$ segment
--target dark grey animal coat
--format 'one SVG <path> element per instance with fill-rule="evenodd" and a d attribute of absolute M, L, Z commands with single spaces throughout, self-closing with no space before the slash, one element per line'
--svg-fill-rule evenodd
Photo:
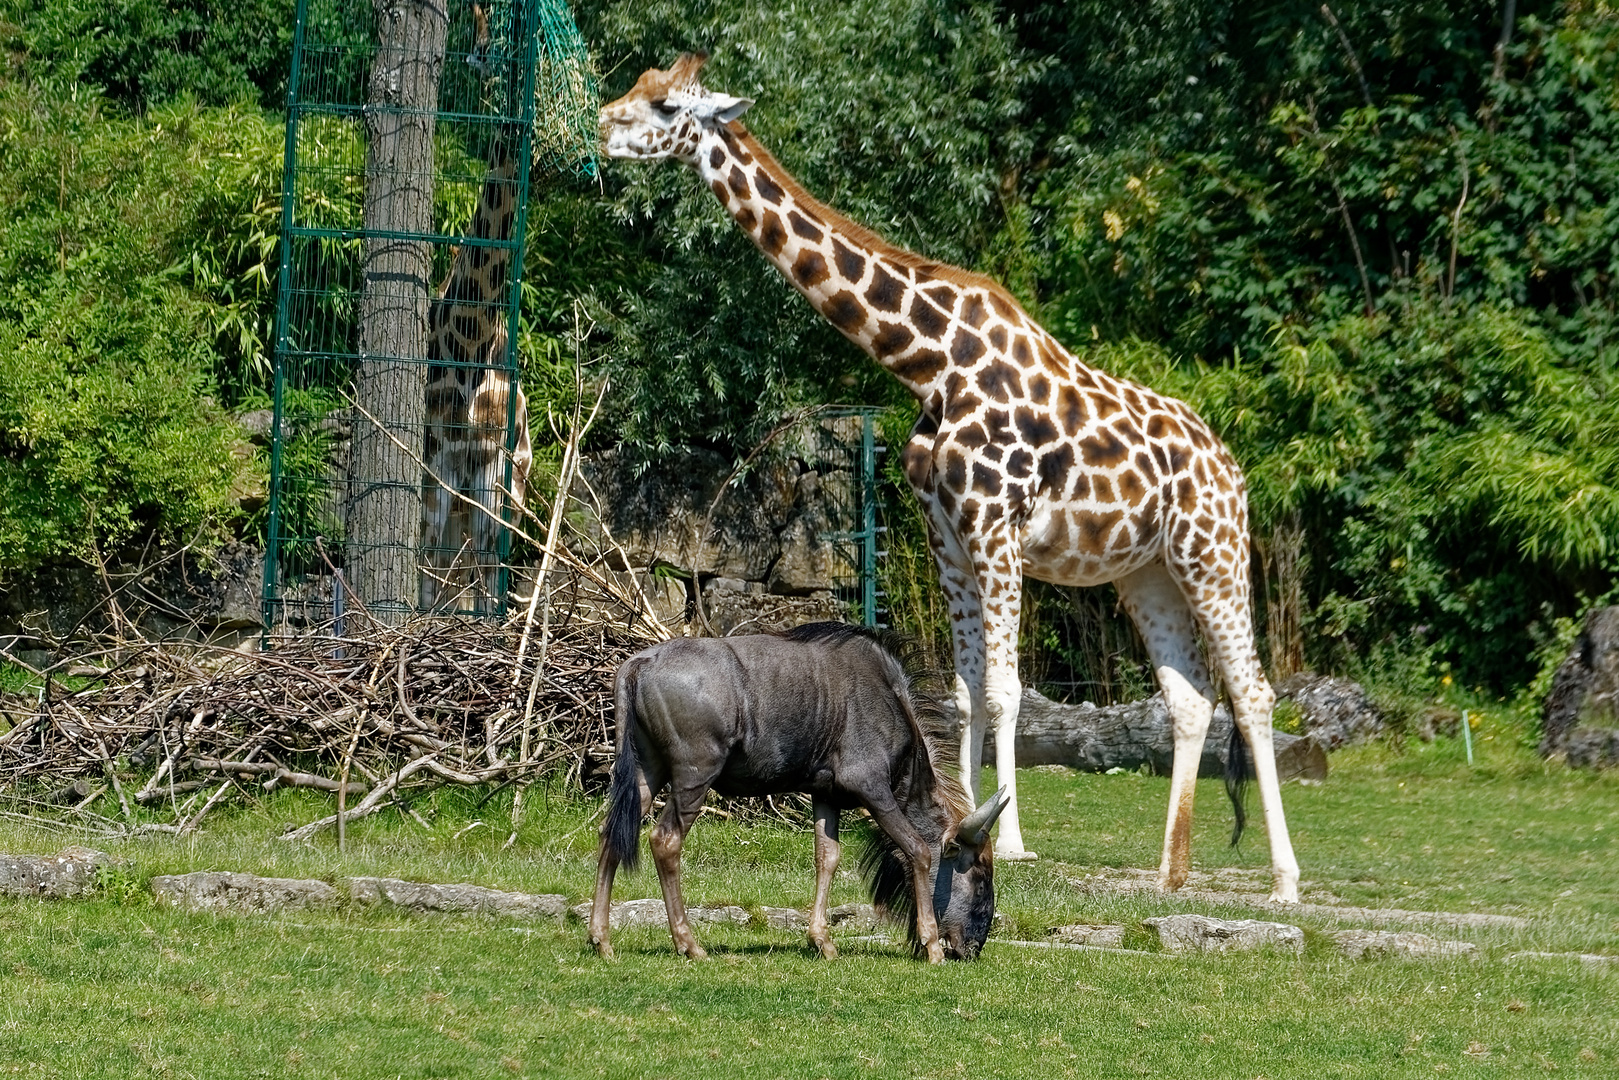
<path fill-rule="evenodd" d="M 999 802 L 974 813 L 954 779 L 954 764 L 935 761 L 938 745 L 923 728 L 932 704 L 916 691 L 889 638 L 840 623 L 817 623 L 782 634 L 712 639 L 676 639 L 651 647 L 620 666 L 616 687 L 618 751 L 607 818 L 602 827 L 601 863 L 591 939 L 607 953 L 606 905 L 616 864 L 636 866 L 640 820 L 656 794 L 668 787 L 667 805 L 651 838 L 677 949 L 702 954 L 685 924 L 678 883 L 678 851 L 710 788 L 728 796 L 808 792 L 816 805 L 818 888 L 810 935 L 828 956 L 835 952 L 824 934 L 824 892 L 837 857 L 837 812 L 866 807 L 886 837 L 865 866 L 875 901 L 908 916 L 914 944 L 930 957 L 974 958 L 986 937 L 994 909 L 992 850 L 986 839 Z"/>

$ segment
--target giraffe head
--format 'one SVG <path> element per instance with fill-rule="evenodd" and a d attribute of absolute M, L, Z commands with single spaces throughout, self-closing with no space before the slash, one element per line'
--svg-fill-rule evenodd
<path fill-rule="evenodd" d="M 629 93 L 603 107 L 599 118 L 606 151 L 609 157 L 648 160 L 670 157 L 689 162 L 696 158 L 703 129 L 725 124 L 738 118 L 752 105 L 752 101 L 705 89 L 698 80 L 698 73 L 708 57 L 702 53 L 683 53 L 668 70 L 652 68 L 643 74 Z"/>

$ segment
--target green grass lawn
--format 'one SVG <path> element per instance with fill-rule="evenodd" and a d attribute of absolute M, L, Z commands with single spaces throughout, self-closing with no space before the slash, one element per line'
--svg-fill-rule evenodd
<path fill-rule="evenodd" d="M 1368 1077 L 1542 1073 L 1619 1077 L 1619 972 L 1561 960 L 1507 960 L 1519 949 L 1619 953 L 1619 779 L 1545 766 L 1507 737 L 1480 743 L 1478 765 L 1466 767 L 1459 745 L 1360 748 L 1336 754 L 1326 785 L 1283 789 L 1307 893 L 1360 905 L 1523 915 L 1526 929 L 1417 929 L 1478 944 L 1479 959 L 1345 961 L 1325 936 L 1336 920 L 1153 895 L 1097 895 L 1074 884 L 1089 875 L 1156 865 L 1167 780 L 1033 770 L 1021 773 L 1026 837 L 1041 861 L 1000 867 L 996 883 L 1006 921 L 976 964 L 918 965 L 900 945 L 845 940 L 838 961 L 815 960 L 798 935 L 759 928 L 698 928 L 712 959 L 694 964 L 674 957 L 665 930 L 619 931 L 616 963 L 589 953 L 582 924 L 516 924 L 351 910 L 258 917 L 191 916 L 153 907 L 145 883 L 154 874 L 225 868 L 281 876 L 384 875 L 587 896 L 593 873 L 595 804 L 537 797 L 515 848 L 502 852 L 508 805 L 447 795 L 428 806 L 432 831 L 391 815 L 354 825 L 344 858 L 330 838 L 291 846 L 273 836 L 326 808 L 306 792 L 280 792 L 189 837 L 101 843 L 122 860 L 99 899 L 74 902 L 0 901 L 0 1076 L 641 1077 L 1045 1076 Z M 808 833 L 704 816 L 688 843 L 686 890 L 690 902 L 807 906 L 812 890 Z M 1278 918 L 1306 927 L 1306 954 L 1185 957 L 1026 948 L 997 938 L 1042 939 L 1049 927 L 1075 921 L 1126 923 L 1132 947 L 1156 949 L 1140 919 L 1179 911 Z M 1263 889 L 1267 859 L 1262 829 L 1228 849 L 1229 810 L 1217 783 L 1201 784 L 1195 869 L 1242 871 Z M 0 828 L 0 851 L 52 851 L 73 837 L 12 822 Z M 658 895 L 651 868 L 620 880 L 619 898 Z M 858 880 L 842 874 L 834 901 L 863 899 Z"/>

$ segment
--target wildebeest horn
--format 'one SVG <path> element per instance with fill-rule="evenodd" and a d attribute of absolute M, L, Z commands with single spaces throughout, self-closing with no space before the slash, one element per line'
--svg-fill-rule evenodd
<path fill-rule="evenodd" d="M 994 795 L 961 821 L 957 829 L 957 838 L 960 843 L 974 847 L 980 847 L 988 840 L 988 832 L 1010 801 L 1006 788 L 1002 786 Z"/>

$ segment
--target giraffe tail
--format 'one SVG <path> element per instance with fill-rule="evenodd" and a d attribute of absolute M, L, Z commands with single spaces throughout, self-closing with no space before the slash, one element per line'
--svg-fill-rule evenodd
<path fill-rule="evenodd" d="M 1234 824 L 1230 845 L 1235 848 L 1239 843 L 1246 825 L 1246 814 L 1244 802 L 1248 782 L 1251 777 L 1246 744 L 1239 725 L 1233 723 L 1227 754 L 1224 780 L 1226 791 L 1232 803 L 1234 812 Z"/>

